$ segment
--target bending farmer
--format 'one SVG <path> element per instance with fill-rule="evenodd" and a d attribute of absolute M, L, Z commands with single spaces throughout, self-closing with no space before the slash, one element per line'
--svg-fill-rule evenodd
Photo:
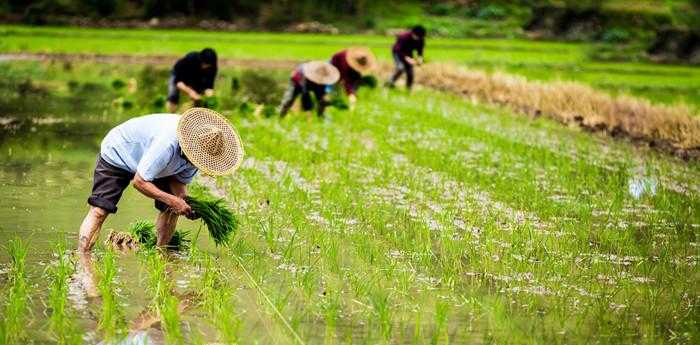
<path fill-rule="evenodd" d="M 131 119 L 112 129 L 102 141 L 100 154 L 95 168 L 92 193 L 87 202 L 91 207 L 80 228 L 79 250 L 83 252 L 90 251 L 96 241 L 103 223 L 109 214 L 117 212 L 117 205 L 123 192 L 130 182 L 144 195 L 155 200 L 155 206 L 160 212 L 156 221 L 158 246 L 166 245 L 173 235 L 178 217 L 182 215 L 192 218 L 196 217 L 184 199 L 187 192 L 186 185 L 190 183 L 198 170 L 210 175 L 221 175 L 232 173 L 240 164 L 244 153 L 240 139 L 228 121 L 212 110 L 192 107 L 181 116 L 174 114 L 155 114 Z"/>
<path fill-rule="evenodd" d="M 417 25 L 409 31 L 397 35 L 396 41 L 392 48 L 392 53 L 395 66 L 395 71 L 388 82 L 388 86 L 393 87 L 398 78 L 405 72 L 406 74 L 406 87 L 410 90 L 413 83 L 414 75 L 413 66 L 423 64 L 423 52 L 425 41 L 426 30 L 423 26 Z M 414 49 L 417 53 L 417 58 L 412 57 Z"/>
<path fill-rule="evenodd" d="M 217 72 L 217 56 L 215 51 L 210 48 L 206 48 L 199 52 L 191 52 L 176 62 L 172 70 L 168 86 L 168 90 L 167 107 L 169 112 L 175 112 L 179 101 L 179 95 L 180 91 L 184 92 L 195 102 L 201 100 L 202 94 L 209 96 L 213 96 L 214 83 Z"/>
<path fill-rule="evenodd" d="M 350 102 L 350 109 L 353 110 L 357 99 L 355 94 L 361 83 L 363 76 L 369 74 L 374 68 L 376 64 L 376 59 L 369 49 L 362 47 L 352 47 L 341 51 L 332 56 L 330 63 L 337 68 L 340 74 L 340 79 Z"/>
<path fill-rule="evenodd" d="M 336 83 L 339 78 L 339 73 L 337 69 L 329 63 L 321 61 L 312 61 L 299 65 L 292 73 L 288 88 L 285 93 L 279 107 L 280 116 L 284 117 L 292 106 L 296 98 L 301 95 L 302 110 L 309 111 L 313 109 L 313 102 L 311 98 L 311 93 L 314 93 L 317 104 L 317 116 L 322 117 L 327 104 L 326 95 L 326 87 Z"/>

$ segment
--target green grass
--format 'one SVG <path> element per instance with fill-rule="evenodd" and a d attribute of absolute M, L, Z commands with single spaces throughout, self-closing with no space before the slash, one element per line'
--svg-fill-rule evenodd
<path fill-rule="evenodd" d="M 47 270 L 47 275 L 50 279 L 48 306 L 51 311 L 49 318 L 49 329 L 56 343 L 62 345 L 82 343 L 81 334 L 75 323 L 75 314 L 70 308 L 68 299 L 69 281 L 76 270 L 74 264 L 71 260 L 70 255 L 66 253 L 66 247 L 63 243 L 56 246 L 55 253 L 57 259 L 54 265 L 50 266 Z"/>
<path fill-rule="evenodd" d="M 148 273 L 147 284 L 152 301 L 152 305 L 159 318 L 168 344 L 185 344 L 185 340 L 182 333 L 180 323 L 181 321 L 179 308 L 180 300 L 174 293 L 174 288 L 172 282 L 169 278 L 169 271 L 167 259 L 163 257 L 161 253 L 155 250 L 150 250 L 143 254 Z"/>
<path fill-rule="evenodd" d="M 25 325 L 30 320 L 29 313 L 30 313 L 29 304 L 30 292 L 26 269 L 26 259 L 28 251 L 27 245 L 21 239 L 17 238 L 9 241 L 6 247 L 11 261 L 8 273 L 8 278 L 7 285 L 4 289 L 4 304 L 2 307 L 2 314 L 0 318 L 0 339 L 3 344 L 19 344 L 26 340 L 27 331 Z"/>
<path fill-rule="evenodd" d="M 168 262 L 154 254 L 143 263 L 148 272 L 146 296 L 134 296 L 133 305 L 153 305 L 162 316 L 167 339 L 174 344 L 190 338 L 189 328 L 202 333 L 203 342 L 233 342 L 259 338 L 260 343 L 297 344 L 296 334 L 306 343 L 435 343 L 694 343 L 698 341 L 700 230 L 700 166 L 620 141 L 581 132 L 544 119 L 529 119 L 504 110 L 428 90 L 361 90 L 355 112 L 328 109 L 328 119 L 309 122 L 302 116 L 260 118 L 239 111 L 239 94 L 219 93 L 219 110 L 233 122 L 245 143 L 247 158 L 234 176 L 197 180 L 232 205 L 240 226 L 225 249 L 202 238 L 186 257 Z M 9 97 L 0 99 L 0 106 L 20 105 L 28 119 L 55 118 L 57 122 L 11 133 L 3 143 L 2 158 L 17 164 L 51 155 L 54 161 L 79 161 L 86 172 L 92 167 L 102 134 L 115 122 L 152 111 L 151 104 L 136 102 L 130 110 L 112 106 L 112 99 L 126 96 L 136 100 L 166 92 L 164 83 L 142 83 L 144 66 L 75 64 L 67 72 L 61 64 L 12 62 L 0 73 L 9 84 L 24 74 L 43 89 L 41 98 L 26 100 Z M 107 253 L 103 263 L 102 297 L 103 319 L 114 320 L 119 304 L 115 290 L 117 262 L 129 267 L 130 258 Z M 67 87 L 69 81 L 97 84 L 103 96 L 76 107 L 74 112 L 64 112 L 76 98 Z M 181 299 L 170 292 L 199 291 L 202 300 L 189 312 L 173 313 Z M 139 91 L 131 95 L 110 88 L 113 79 L 138 79 Z M 119 275 L 121 290 L 140 291 L 142 286 Z M 224 81 L 240 74 L 239 69 L 223 68 L 220 76 Z M 274 72 L 268 76 L 284 86 L 286 74 Z M 84 138 L 59 143 L 80 133 Z M 642 186 L 638 197 L 629 191 Z M 140 217 L 156 214 L 149 208 Z M 85 127 L 99 133 L 86 134 Z"/>
<path fill-rule="evenodd" d="M 117 271 L 116 255 L 113 251 L 108 249 L 105 253 L 101 265 L 98 269 L 99 282 L 96 284 L 101 297 L 101 311 L 98 324 L 98 328 L 102 333 L 105 340 L 110 341 L 117 341 L 123 338 L 126 334 L 126 322 L 124 316 L 124 311 L 120 303 L 120 297 L 117 293 L 117 283 L 116 279 Z"/>
<path fill-rule="evenodd" d="M 427 42 L 426 55 L 428 62 L 452 62 L 472 68 L 491 70 L 501 70 L 539 80 L 561 79 L 582 82 L 615 94 L 626 93 L 667 104 L 684 103 L 697 108 L 700 104 L 700 71 L 693 67 L 630 62 L 626 63 L 600 62 L 591 59 L 590 55 L 601 48 L 593 44 L 530 41 L 522 39 L 463 39 L 429 38 Z M 332 54 L 349 45 L 368 45 L 382 61 L 391 61 L 389 48 L 393 41 L 393 37 L 356 35 L 311 35 L 295 34 L 206 32 L 189 30 L 152 30 L 96 29 L 7 26 L 0 26 L 0 52 L 82 53 L 179 56 L 188 51 L 201 49 L 203 44 L 216 48 L 221 58 L 289 60 L 329 59 Z"/>

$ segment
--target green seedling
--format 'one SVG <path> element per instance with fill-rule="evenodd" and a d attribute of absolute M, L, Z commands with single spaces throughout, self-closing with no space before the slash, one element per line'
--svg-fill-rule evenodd
<path fill-rule="evenodd" d="M 6 300 L 0 325 L 0 340 L 5 344 L 21 344 L 26 337 L 26 324 L 29 315 L 28 302 L 29 295 L 26 268 L 26 257 L 28 249 L 26 245 L 19 239 L 14 239 L 8 242 L 7 249 L 10 259 L 10 269 L 8 273 L 8 278 L 9 288 L 7 291 Z"/>
<path fill-rule="evenodd" d="M 186 200 L 196 214 L 206 224 L 208 232 L 217 246 L 224 246 L 228 245 L 230 238 L 237 228 L 238 222 L 233 213 L 227 206 L 224 198 L 211 198 L 188 196 Z"/>
<path fill-rule="evenodd" d="M 119 302 L 119 297 L 116 292 L 117 284 L 116 279 L 117 271 L 115 255 L 112 250 L 107 250 L 103 258 L 103 262 L 99 270 L 99 281 L 97 285 L 99 291 L 102 298 L 102 305 L 101 312 L 97 328 L 103 332 L 105 340 L 112 341 L 120 339 L 126 334 L 126 322 L 124 318 L 124 312 Z"/>
<path fill-rule="evenodd" d="M 75 323 L 75 315 L 71 310 L 68 304 L 68 283 L 75 270 L 74 263 L 70 260 L 70 256 L 66 254 L 65 246 L 62 244 L 58 244 L 54 252 L 57 259 L 56 263 L 46 270 L 50 280 L 49 285 L 49 290 L 48 305 L 51 311 L 49 318 L 49 329 L 53 337 L 57 344 L 82 344 L 81 332 L 78 329 Z"/>
<path fill-rule="evenodd" d="M 157 242 L 157 237 L 155 225 L 151 222 L 142 220 L 131 224 L 128 231 L 143 247 L 148 249 L 156 247 Z M 173 235 L 168 245 L 169 248 L 179 249 L 180 250 L 188 248 L 190 244 L 189 233 L 186 231 L 176 230 Z"/>

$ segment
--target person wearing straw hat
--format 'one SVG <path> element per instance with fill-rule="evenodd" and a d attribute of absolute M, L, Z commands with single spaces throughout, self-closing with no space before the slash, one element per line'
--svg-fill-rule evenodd
<path fill-rule="evenodd" d="M 332 56 L 330 63 L 337 68 L 340 74 L 340 78 L 350 103 L 350 109 L 353 110 L 357 99 L 356 92 L 362 80 L 362 77 L 370 73 L 376 67 L 376 59 L 373 54 L 368 48 L 362 47 L 351 47 L 337 53 Z"/>
<path fill-rule="evenodd" d="M 413 66 L 423 64 L 423 52 L 425 43 L 426 29 L 420 25 L 416 25 L 410 30 L 397 35 L 396 41 L 392 48 L 392 54 L 395 66 L 395 71 L 389 80 L 386 85 L 393 88 L 399 77 L 404 73 L 406 74 L 406 87 L 410 90 L 412 86 L 414 77 Z M 413 51 L 417 51 L 417 57 L 414 58 Z"/>
<path fill-rule="evenodd" d="M 202 108 L 191 108 L 182 115 L 172 114 L 153 114 L 131 119 L 113 128 L 104 138 L 94 172 L 92 193 L 88 200 L 90 208 L 79 230 L 79 251 L 89 252 L 96 241 L 103 223 L 109 214 L 117 212 L 117 205 L 123 192 L 130 183 L 142 194 L 155 200 L 155 207 L 160 211 L 156 222 L 158 246 L 163 246 L 169 242 L 175 230 L 178 216 L 183 215 L 189 218 L 197 218 L 184 198 L 189 184 L 198 171 L 215 176 L 230 174 L 238 168 L 242 160 L 244 153 L 240 138 L 229 122 L 215 111 Z"/>
<path fill-rule="evenodd" d="M 301 95 L 302 110 L 309 111 L 313 109 L 313 102 L 311 98 L 311 92 L 315 97 L 317 105 L 317 115 L 322 118 L 327 104 L 326 96 L 327 86 L 335 84 L 340 79 L 340 74 L 337 68 L 327 62 L 321 61 L 311 61 L 299 65 L 292 73 L 289 84 L 278 109 L 281 117 L 284 117 L 292 106 L 296 98 Z"/>

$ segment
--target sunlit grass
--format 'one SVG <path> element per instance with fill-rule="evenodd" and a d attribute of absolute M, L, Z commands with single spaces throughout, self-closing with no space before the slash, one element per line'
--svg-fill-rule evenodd
<path fill-rule="evenodd" d="M 75 271 L 75 266 L 66 250 L 66 246 L 63 244 L 56 245 L 54 254 L 56 258 L 55 263 L 47 269 L 47 275 L 50 279 L 48 305 L 51 313 L 49 317 L 49 329 L 57 344 L 81 344 L 82 342 L 80 330 L 77 327 L 75 321 L 76 315 L 71 309 L 68 298 L 69 288 L 68 283 Z"/>
<path fill-rule="evenodd" d="M 28 251 L 28 245 L 18 238 L 9 241 L 6 248 L 10 258 L 10 265 L 8 273 L 8 284 L 4 289 L 5 293 L 3 293 L 5 298 L 0 319 L 0 338 L 3 344 L 19 344 L 26 340 L 27 331 L 26 324 L 30 320 L 29 313 L 29 286 L 26 269 L 26 259 Z"/>
<path fill-rule="evenodd" d="M 102 259 L 102 263 L 98 268 L 98 272 L 99 280 L 97 286 L 101 299 L 101 311 L 98 325 L 98 329 L 103 333 L 104 337 L 107 341 L 116 341 L 123 338 L 126 334 L 126 322 L 124 318 L 124 311 L 120 303 L 120 298 L 116 291 L 118 282 L 116 280 L 117 273 L 116 254 L 109 248 L 105 253 Z"/>
<path fill-rule="evenodd" d="M 191 341 L 188 325 L 205 324 L 204 342 L 244 343 L 252 337 L 262 343 L 294 344 L 298 335 L 304 343 L 411 343 L 420 344 L 475 343 L 692 343 L 697 340 L 699 231 L 700 227 L 700 166 L 695 162 L 685 162 L 620 141 L 613 141 L 563 126 L 543 118 L 529 119 L 493 106 L 480 105 L 455 96 L 419 89 L 410 94 L 396 90 L 361 90 L 355 112 L 330 110 L 327 119 L 309 122 L 295 113 L 283 120 L 244 115 L 226 105 L 220 109 L 238 129 L 249 154 L 234 176 L 197 179 L 218 197 L 224 197 L 240 223 L 227 248 L 216 247 L 207 236 L 200 236 L 191 249 L 171 262 L 154 253 L 141 263 L 148 272 L 144 304 L 157 309 L 169 343 Z M 137 77 L 141 68 L 74 65 L 82 80 Z M 120 112 L 96 101 L 93 107 L 120 119 L 150 112 L 148 104 Z M 191 312 L 173 312 L 183 299 L 170 292 L 195 291 L 200 299 Z M 24 67 L 54 73 L 47 81 L 69 78 L 60 65 Z M 138 290 L 138 284 L 119 279 L 119 286 Z M 70 146 L 64 150 L 48 148 L 58 160 L 63 151 L 75 152 Z M 144 92 L 161 92 L 163 85 L 144 86 Z M 235 98 L 222 90 L 222 104 Z M 82 160 L 85 166 L 94 163 L 94 154 Z M 285 77 L 271 74 L 284 84 Z M 149 208 L 142 217 L 155 214 Z M 234 72 L 224 69 L 227 78 Z"/>

